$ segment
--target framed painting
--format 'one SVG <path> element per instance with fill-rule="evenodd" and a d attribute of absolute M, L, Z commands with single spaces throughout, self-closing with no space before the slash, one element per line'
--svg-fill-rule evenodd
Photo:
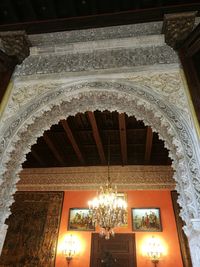
<path fill-rule="evenodd" d="M 132 219 L 132 227 L 133 231 L 134 231 L 161 232 L 162 230 L 161 217 L 159 208 L 133 208 L 131 209 Z"/>
<path fill-rule="evenodd" d="M 89 213 L 89 209 L 85 208 L 70 208 L 69 211 L 68 228 L 68 230 L 83 231 L 95 231 L 95 227 L 92 221 L 91 217 Z"/>
<path fill-rule="evenodd" d="M 117 198 L 121 199 L 127 202 L 127 194 L 122 192 L 118 192 L 117 194 Z M 126 218 L 126 223 L 121 225 L 120 227 L 127 227 L 128 225 L 128 212 L 127 212 L 126 216 L 125 220 Z"/>
<path fill-rule="evenodd" d="M 121 199 L 127 202 L 127 194 L 122 192 L 118 192 L 117 194 L 117 198 Z"/>

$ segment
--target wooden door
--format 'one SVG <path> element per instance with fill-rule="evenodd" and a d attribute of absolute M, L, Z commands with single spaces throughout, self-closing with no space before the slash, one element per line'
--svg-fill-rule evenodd
<path fill-rule="evenodd" d="M 136 267 L 136 254 L 135 239 L 135 235 L 133 234 L 115 234 L 115 236 L 108 240 L 99 236 L 99 234 L 95 233 L 92 234 L 91 250 L 90 267 Z"/>

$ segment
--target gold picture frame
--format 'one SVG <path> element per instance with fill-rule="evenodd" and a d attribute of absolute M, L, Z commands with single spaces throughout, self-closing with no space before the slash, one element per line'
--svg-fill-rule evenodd
<path fill-rule="evenodd" d="M 68 226 L 68 230 L 77 231 L 95 231 L 95 226 L 92 222 L 91 216 L 88 208 L 70 208 L 69 211 Z"/>
<path fill-rule="evenodd" d="M 133 208 L 131 209 L 132 219 L 132 227 L 133 231 L 150 232 L 162 232 L 162 225 L 161 221 L 160 208 L 154 208 L 156 207 L 149 208 L 151 207 L 147 207 L 145 208 Z"/>

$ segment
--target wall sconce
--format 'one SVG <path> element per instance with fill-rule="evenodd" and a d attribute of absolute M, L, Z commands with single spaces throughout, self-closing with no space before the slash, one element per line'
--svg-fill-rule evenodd
<path fill-rule="evenodd" d="M 159 262 L 160 259 L 163 254 L 163 248 L 159 240 L 153 236 L 149 239 L 148 239 L 147 243 L 145 245 L 145 252 L 147 256 L 152 262 L 154 265 L 154 267 L 156 267 Z"/>
<path fill-rule="evenodd" d="M 76 237 L 71 234 L 69 235 L 67 235 L 63 245 L 63 247 L 62 251 L 63 255 L 65 255 L 68 265 L 68 267 L 70 263 L 74 256 L 78 253 L 79 247 L 78 241 Z"/>

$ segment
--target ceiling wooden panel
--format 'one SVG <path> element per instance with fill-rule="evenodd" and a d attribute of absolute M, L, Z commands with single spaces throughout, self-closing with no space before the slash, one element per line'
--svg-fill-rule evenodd
<path fill-rule="evenodd" d="M 97 27 L 101 27 L 115 25 L 136 23 L 162 20 L 164 14 L 171 13 L 191 11 L 197 10 L 199 16 L 200 5 L 199 0 L 141 0 L 137 1 L 125 0 L 0 0 L 0 31 L 5 30 L 25 30 L 29 33 L 38 33 L 86 28 Z"/>
<path fill-rule="evenodd" d="M 42 137 L 38 138 L 37 143 L 33 145 L 31 151 L 27 156 L 26 162 L 24 162 L 23 167 L 28 168 L 40 167 L 79 166 L 94 166 L 107 165 L 108 161 L 108 150 L 110 150 L 110 164 L 113 165 L 167 165 L 171 164 L 171 160 L 168 157 L 168 152 L 164 147 L 163 141 L 159 140 L 156 133 L 151 134 L 151 128 L 144 125 L 142 121 L 138 121 L 132 116 L 128 116 L 123 113 L 104 111 L 105 112 L 96 111 L 94 112 L 88 112 L 79 114 L 66 118 L 67 127 L 64 130 L 63 120 L 57 124 L 52 126 L 50 130 L 46 131 Z M 123 134 L 123 138 L 120 137 L 120 133 L 124 127 Z M 119 117 L 123 118 L 120 123 Z"/>

